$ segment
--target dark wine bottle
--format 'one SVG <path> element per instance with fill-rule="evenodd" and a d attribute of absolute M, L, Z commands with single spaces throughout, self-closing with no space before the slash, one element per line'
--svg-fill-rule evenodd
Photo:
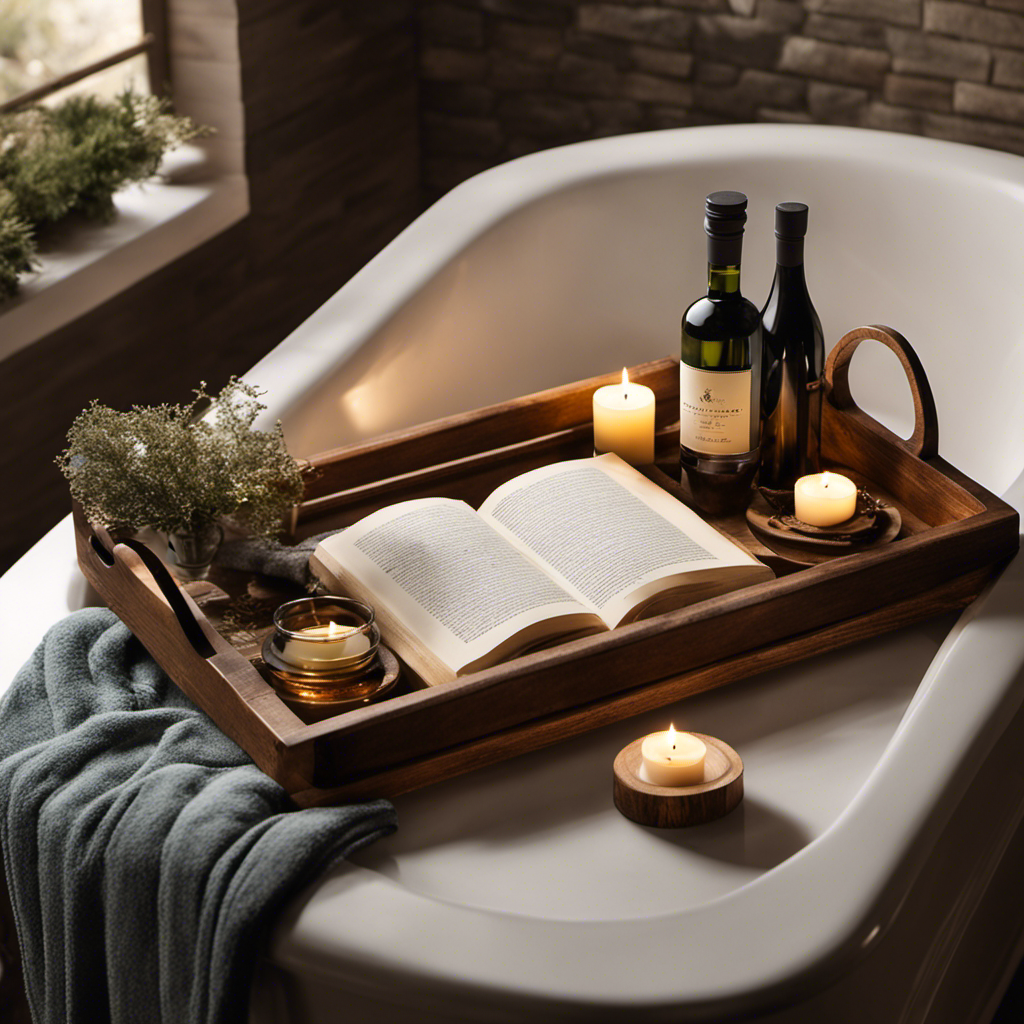
<path fill-rule="evenodd" d="M 763 486 L 780 489 L 792 487 L 797 477 L 820 470 L 821 385 L 824 360 L 824 339 L 820 321 L 809 296 L 804 274 L 804 242 L 808 219 L 808 207 L 803 203 L 788 202 L 777 204 L 775 215 L 777 266 L 774 281 L 762 314 L 764 353 L 762 393 L 763 426 L 759 483 Z"/>
<path fill-rule="evenodd" d="M 743 510 L 749 500 L 751 484 L 759 463 L 761 362 L 761 331 L 759 310 L 740 293 L 740 267 L 747 198 L 740 192 L 724 191 L 710 194 L 706 199 L 704 224 L 707 237 L 708 269 L 708 294 L 694 302 L 683 315 L 680 369 L 680 438 L 681 460 L 696 507 L 713 515 Z"/>

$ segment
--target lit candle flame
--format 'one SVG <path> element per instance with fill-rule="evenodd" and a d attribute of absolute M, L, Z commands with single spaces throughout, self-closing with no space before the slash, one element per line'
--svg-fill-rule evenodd
<path fill-rule="evenodd" d="M 627 388 L 629 383 L 629 381 L 627 370 L 624 366 L 622 372 L 622 378 L 621 382 L 624 390 L 624 399 L 628 401 L 628 392 Z"/>
<path fill-rule="evenodd" d="M 332 638 L 336 638 L 348 631 L 347 627 L 340 626 L 332 620 L 329 622 L 328 629 L 328 637 Z"/>
<path fill-rule="evenodd" d="M 671 723 L 668 732 L 668 737 L 673 751 L 676 747 L 676 731 Z"/>
<path fill-rule="evenodd" d="M 822 472 L 822 484 L 823 488 L 828 488 L 831 477 L 831 474 L 827 471 Z"/>

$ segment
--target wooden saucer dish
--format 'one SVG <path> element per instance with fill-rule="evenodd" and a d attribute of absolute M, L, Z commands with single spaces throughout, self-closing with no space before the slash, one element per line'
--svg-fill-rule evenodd
<path fill-rule="evenodd" d="M 804 565 L 813 565 L 838 556 L 871 549 L 891 542 L 898 536 L 902 527 L 902 518 L 896 507 L 875 498 L 863 489 L 858 489 L 857 510 L 852 518 L 837 525 L 826 527 L 811 526 L 795 518 L 793 491 L 757 488 L 746 513 L 747 524 L 756 537 L 782 558 Z"/>
<path fill-rule="evenodd" d="M 642 763 L 641 747 L 645 736 L 635 740 L 620 751 L 614 762 L 613 798 L 616 807 L 624 816 L 640 824 L 662 828 L 687 827 L 711 821 L 728 814 L 741 802 L 743 795 L 743 761 L 732 747 L 717 738 L 695 732 L 691 734 L 706 744 L 704 781 L 690 786 L 657 786 L 643 780 L 639 774 Z"/>

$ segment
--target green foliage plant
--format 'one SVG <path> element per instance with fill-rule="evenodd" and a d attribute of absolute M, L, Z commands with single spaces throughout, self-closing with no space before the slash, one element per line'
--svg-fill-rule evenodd
<path fill-rule="evenodd" d="M 168 100 L 127 90 L 111 101 L 92 96 L 74 96 L 53 107 L 35 106 L 0 115 L 0 299 L 16 294 L 19 275 L 30 269 L 38 231 L 74 215 L 108 222 L 117 214 L 112 196 L 126 185 L 154 177 L 166 152 L 209 131 L 188 118 L 172 114 Z"/>
<path fill-rule="evenodd" d="M 135 406 L 123 413 L 93 401 L 74 421 L 68 434 L 68 447 L 56 460 L 89 521 L 109 529 L 132 532 L 147 526 L 169 533 L 196 531 L 221 519 L 255 537 L 271 539 L 279 532 L 282 520 L 302 495 L 303 485 L 298 463 L 287 451 L 280 422 L 270 432 L 254 429 L 254 420 L 265 406 L 258 401 L 261 391 L 233 377 L 217 396 L 208 395 L 202 383 L 191 403 L 180 405 Z"/>
<path fill-rule="evenodd" d="M 19 216 L 12 197 L 0 187 L 0 301 L 13 297 L 17 292 L 19 275 L 31 270 L 35 264 L 36 244 L 31 226 Z"/>

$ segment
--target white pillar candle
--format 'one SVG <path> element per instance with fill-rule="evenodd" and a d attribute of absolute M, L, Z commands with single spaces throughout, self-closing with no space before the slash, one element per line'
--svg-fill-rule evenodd
<path fill-rule="evenodd" d="M 653 785 L 673 787 L 694 785 L 704 782 L 706 747 L 703 741 L 688 733 L 677 732 L 671 724 L 668 731 L 649 734 L 641 743 L 641 779 Z"/>
<path fill-rule="evenodd" d="M 599 454 L 613 452 L 634 466 L 648 465 L 654 462 L 655 395 L 649 387 L 629 382 L 625 367 L 622 372 L 622 383 L 603 387 L 596 390 L 593 397 L 594 449 Z"/>
<path fill-rule="evenodd" d="M 317 668 L 336 662 L 349 660 L 365 654 L 370 650 L 371 641 L 365 632 L 359 632 L 357 627 L 340 625 L 332 621 L 325 625 L 306 627 L 297 631 L 303 636 L 311 639 L 287 638 L 280 649 L 280 656 L 283 660 L 300 668 Z"/>
<path fill-rule="evenodd" d="M 794 508 L 796 518 L 809 525 L 821 527 L 836 525 L 849 519 L 856 513 L 857 487 L 849 478 L 837 473 L 823 472 L 802 477 L 797 480 L 794 489 Z"/>

